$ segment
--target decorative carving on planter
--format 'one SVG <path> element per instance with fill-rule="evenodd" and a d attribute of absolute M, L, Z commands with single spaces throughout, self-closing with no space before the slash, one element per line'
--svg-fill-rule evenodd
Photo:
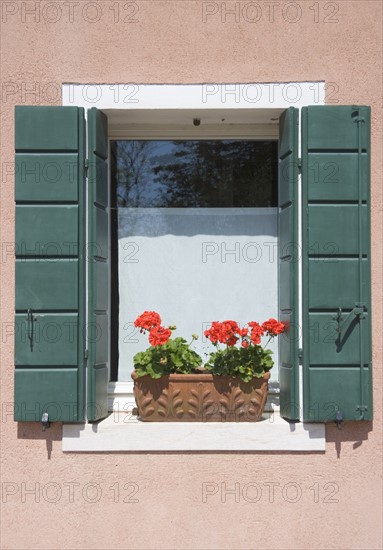
<path fill-rule="evenodd" d="M 134 381 L 134 392 L 140 419 L 144 421 L 171 422 L 181 421 L 198 422 L 210 421 L 229 422 L 253 422 L 259 420 L 263 412 L 267 397 L 269 372 L 262 378 L 254 378 L 249 382 L 244 382 L 237 378 L 207 374 L 173 374 L 154 379 L 148 376 L 138 377 L 133 372 L 132 377 Z"/>

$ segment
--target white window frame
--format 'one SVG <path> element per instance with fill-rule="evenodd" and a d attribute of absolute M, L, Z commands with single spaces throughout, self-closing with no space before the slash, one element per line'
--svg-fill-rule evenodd
<path fill-rule="evenodd" d="M 144 84 L 63 84 L 63 106 L 96 107 L 104 111 L 108 117 L 109 139 L 220 139 L 224 138 L 251 139 L 278 139 L 278 119 L 281 112 L 291 106 L 301 109 L 304 105 L 324 105 L 324 82 L 283 82 L 277 83 L 193 84 L 152 85 Z M 95 428 L 91 425 L 64 425 L 63 436 L 63 451 L 149 451 L 226 450 L 325 451 L 325 432 L 324 424 L 299 423 L 292 425 L 280 417 L 275 398 L 279 391 L 278 387 L 271 387 L 268 411 L 269 419 L 255 424 L 247 423 L 141 423 L 131 413 L 135 405 L 132 382 L 114 382 L 109 384 L 109 409 L 114 412 Z M 301 403 L 303 398 L 302 375 L 300 366 L 299 387 Z M 193 119 L 201 119 L 201 124 L 197 127 L 193 123 Z M 299 309 L 299 323 L 301 327 L 302 313 Z M 301 267 L 299 273 L 299 288 L 301 288 Z M 301 225 L 299 204 L 299 226 Z"/>

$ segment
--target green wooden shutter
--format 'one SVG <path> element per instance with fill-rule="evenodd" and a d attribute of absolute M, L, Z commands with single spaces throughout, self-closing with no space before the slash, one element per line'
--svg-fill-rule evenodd
<path fill-rule="evenodd" d="M 107 390 L 109 378 L 109 313 L 110 309 L 109 300 L 110 295 L 109 280 L 109 229 L 108 206 L 109 201 L 107 164 L 108 148 L 107 117 L 95 108 L 88 110 L 88 161 L 89 165 L 88 176 L 88 329 L 87 398 L 87 414 L 90 421 L 98 420 L 108 415 L 108 401 Z"/>
<path fill-rule="evenodd" d="M 279 253 L 279 314 L 280 320 L 286 322 L 289 328 L 279 339 L 280 389 L 280 408 L 282 416 L 289 419 L 296 420 L 300 418 L 299 401 L 299 361 L 298 357 L 299 335 L 298 304 L 298 262 L 299 258 L 298 235 L 298 110 L 294 108 L 289 108 L 281 115 L 279 123 L 280 132 L 279 139 L 279 191 L 278 195 L 279 213 L 278 233 Z"/>
<path fill-rule="evenodd" d="M 84 316 L 84 280 L 83 259 L 84 237 L 83 225 L 84 191 L 84 111 L 76 107 L 34 107 L 20 106 L 15 109 L 15 137 L 16 159 L 15 192 L 16 207 L 15 268 L 15 421 L 40 421 L 44 412 L 48 414 L 50 421 L 81 421 L 84 416 L 84 349 L 83 340 Z"/>
<path fill-rule="evenodd" d="M 303 287 L 303 347 L 304 419 L 310 421 L 333 421 L 337 415 L 345 420 L 372 419 L 371 324 L 369 187 L 370 167 L 370 109 L 366 107 L 338 106 L 312 106 L 302 110 L 302 163 Z"/>

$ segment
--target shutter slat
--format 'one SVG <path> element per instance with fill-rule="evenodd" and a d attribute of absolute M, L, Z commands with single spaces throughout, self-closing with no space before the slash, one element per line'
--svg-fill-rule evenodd
<path fill-rule="evenodd" d="M 15 374 L 15 394 L 18 398 L 15 402 L 15 420 L 22 421 L 40 421 L 43 413 L 48 413 L 48 417 L 50 422 L 61 421 L 78 421 L 79 402 L 78 397 L 79 391 L 78 368 L 27 368 L 21 367 L 16 369 Z"/>
<path fill-rule="evenodd" d="M 53 152 L 49 154 L 40 154 L 16 153 L 15 164 L 15 197 L 16 201 L 28 201 L 41 203 L 53 201 L 66 201 L 77 202 L 78 198 L 78 179 L 79 175 L 78 170 L 79 158 L 79 154 L 58 154 Z"/>
<path fill-rule="evenodd" d="M 33 344 L 30 340 L 31 330 L 30 322 L 25 314 L 16 314 L 15 325 L 15 366 L 52 366 L 52 347 L 54 344 L 55 354 L 55 366 L 73 366 L 77 367 L 78 359 L 77 353 L 78 347 L 78 316 L 75 314 L 49 314 L 35 313 Z"/>
<path fill-rule="evenodd" d="M 73 205 L 69 206 L 45 206 L 35 205 L 22 205 L 16 207 L 16 250 L 18 255 L 27 256 L 34 256 L 37 254 L 43 257 L 58 256 L 78 256 L 78 207 Z M 37 250 L 35 247 L 37 242 Z"/>
<path fill-rule="evenodd" d="M 60 259 L 56 258 L 52 260 L 43 258 L 30 260 L 31 259 L 16 259 L 16 311 L 31 309 L 41 311 L 46 310 L 50 311 L 57 310 L 78 310 L 78 294 L 79 290 L 78 263 L 78 259 Z"/>
<path fill-rule="evenodd" d="M 40 153 L 43 151 L 67 151 L 78 152 L 82 145 L 79 138 L 78 123 L 79 107 L 37 107 L 33 108 L 26 106 L 17 106 L 15 113 L 15 124 L 16 128 L 15 141 L 15 145 L 16 151 L 32 151 Z"/>
<path fill-rule="evenodd" d="M 325 151 L 317 154 L 312 151 L 306 159 L 308 164 L 305 176 L 308 186 L 307 192 L 309 201 L 322 200 L 324 196 L 327 201 L 358 201 L 359 196 L 358 181 L 353 175 L 358 172 L 358 157 L 353 153 L 334 152 L 330 153 Z M 369 160 L 367 154 L 362 153 L 361 159 L 362 169 L 362 200 L 367 200 Z"/>

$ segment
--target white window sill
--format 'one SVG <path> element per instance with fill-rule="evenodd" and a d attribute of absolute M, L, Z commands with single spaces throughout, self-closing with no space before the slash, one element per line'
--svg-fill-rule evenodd
<path fill-rule="evenodd" d="M 226 451 L 288 451 L 325 452 L 325 424 L 290 423 L 281 418 L 278 411 L 264 413 L 261 421 L 255 423 L 205 422 L 177 423 L 143 422 L 129 414 L 115 412 L 101 422 L 93 424 L 64 424 L 62 446 L 63 452 L 114 452 L 123 451 L 127 452 L 180 451 Z"/>
<path fill-rule="evenodd" d="M 261 421 L 255 423 L 207 422 L 153 422 L 142 422 L 131 414 L 135 404 L 132 382 L 118 382 L 109 384 L 109 404 L 110 416 L 100 422 L 91 424 L 64 424 L 62 446 L 63 452 L 110 452 L 201 451 L 216 452 L 225 451 L 288 451 L 325 452 L 325 424 L 290 423 L 279 416 L 279 390 L 278 383 L 272 382 L 269 387 L 268 403 Z"/>

